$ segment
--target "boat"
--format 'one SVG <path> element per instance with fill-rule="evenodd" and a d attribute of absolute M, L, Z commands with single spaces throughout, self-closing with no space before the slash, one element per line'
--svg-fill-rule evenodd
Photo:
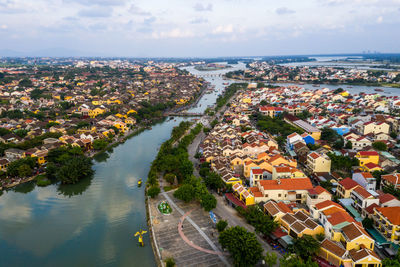
<path fill-rule="evenodd" d="M 142 184 L 142 179 L 139 179 L 138 182 L 138 183 L 139 188 Z"/>
<path fill-rule="evenodd" d="M 353 86 L 347 86 L 347 88 L 353 88 Z"/>
<path fill-rule="evenodd" d="M 223 85 L 229 85 L 229 83 L 228 82 L 224 82 Z"/>
<path fill-rule="evenodd" d="M 380 92 L 384 92 L 384 90 L 379 88 L 375 88 L 374 90 Z"/>
<path fill-rule="evenodd" d="M 311 86 L 315 87 L 319 87 L 321 85 L 317 84 L 314 84 Z"/>

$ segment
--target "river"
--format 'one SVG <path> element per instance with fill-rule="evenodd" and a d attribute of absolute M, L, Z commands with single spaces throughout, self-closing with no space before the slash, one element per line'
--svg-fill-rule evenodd
<path fill-rule="evenodd" d="M 147 229 L 144 196 L 144 187 L 138 189 L 137 182 L 141 177 L 145 183 L 150 166 L 156 155 L 161 144 L 169 138 L 173 127 L 179 124 L 184 118 L 176 118 L 156 125 L 118 146 L 111 151 L 98 157 L 94 164 L 95 174 L 91 179 L 86 179 L 75 185 L 62 186 L 52 185 L 43 188 L 35 186 L 33 182 L 21 185 L 12 190 L 4 191 L 0 197 L 0 266 L 139 266 L 143 267 L 156 265 L 148 234 L 144 236 L 145 247 L 139 247 L 137 239 L 132 235 L 141 228 Z M 216 91 L 203 96 L 196 107 L 192 108 L 189 112 L 203 112 L 208 105 L 212 105 L 225 86 L 222 77 L 205 77 L 206 80 L 216 86 Z M 204 71 L 200 73 L 192 67 L 185 68 L 196 75 L 223 74 L 228 71 L 245 68 L 244 64 L 240 63 L 232 68 L 218 71 Z"/>

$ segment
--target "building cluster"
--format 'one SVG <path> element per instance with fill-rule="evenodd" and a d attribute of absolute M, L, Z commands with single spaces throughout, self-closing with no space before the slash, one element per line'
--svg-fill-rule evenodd
<path fill-rule="evenodd" d="M 339 67 L 317 66 L 302 66 L 278 65 L 260 61 L 256 61 L 249 64 L 249 69 L 245 70 L 242 76 L 246 78 L 249 78 L 268 81 L 280 81 L 284 82 L 288 81 L 305 82 L 328 82 L 365 83 L 396 83 L 400 82 L 400 76 L 398 71 L 374 71 L 363 69 L 345 68 Z"/>
<path fill-rule="evenodd" d="M 202 155 L 202 160 L 209 162 L 213 171 L 219 174 L 226 184 L 232 184 L 232 193 L 225 193 L 226 199 L 234 205 L 244 207 L 256 204 L 263 206 L 265 212 L 279 222 L 280 226 L 271 236 L 285 246 L 291 243 L 293 239 L 303 235 L 324 236 L 318 256 L 337 266 L 381 266 L 381 258 L 393 256 L 400 245 L 400 201 L 393 195 L 382 191 L 389 186 L 400 190 L 400 175 L 397 171 L 400 162 L 397 157 L 398 148 L 399 118 L 388 113 L 399 103 L 398 97 L 383 97 L 377 94 L 364 94 L 352 95 L 347 91 L 334 92 L 328 89 L 306 90 L 296 86 L 273 88 L 258 88 L 256 84 L 249 84 L 248 89 L 236 95 L 223 115 L 222 121 L 211 130 L 198 149 Z M 279 135 L 273 135 L 268 131 L 258 131 L 253 114 L 260 114 L 273 118 L 279 118 L 282 124 L 290 124 L 299 130 L 286 136 L 282 145 L 277 142 Z M 358 165 L 352 167 L 350 172 L 338 172 L 331 156 L 357 159 Z M 346 144 L 353 144 L 336 149 L 323 136 L 327 126 Z M 381 151 L 374 148 L 376 142 L 384 143 L 390 151 Z M 364 228 L 362 221 L 371 221 L 369 228 Z M 380 177 L 380 183 L 375 176 L 377 170 Z"/>
<path fill-rule="evenodd" d="M 90 155 L 94 141 L 104 139 L 110 142 L 118 136 L 129 134 L 139 122 L 144 125 L 152 119 L 162 117 L 165 110 L 181 106 L 191 101 L 199 94 L 202 89 L 204 81 L 178 69 L 175 64 L 148 62 L 139 64 L 126 61 L 114 60 L 91 61 L 82 59 L 67 65 L 58 65 L 42 66 L 26 65 L 18 66 L 12 65 L 0 68 L 0 143 L 1 147 L 0 162 L 0 170 L 5 172 L 11 162 L 26 157 L 37 157 L 39 165 L 43 165 L 46 161 L 47 154 L 50 150 L 63 145 L 79 146 Z"/>

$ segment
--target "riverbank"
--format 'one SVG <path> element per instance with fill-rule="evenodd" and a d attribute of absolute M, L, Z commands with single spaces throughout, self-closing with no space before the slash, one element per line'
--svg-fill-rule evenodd
<path fill-rule="evenodd" d="M 341 83 L 326 82 L 304 81 L 278 81 L 258 80 L 254 80 L 247 78 L 237 78 L 235 77 L 229 78 L 225 76 L 223 77 L 237 82 L 259 83 L 269 84 L 273 85 L 276 84 L 295 84 L 300 86 L 305 84 L 318 85 L 323 85 L 338 86 L 338 87 L 345 86 L 357 86 L 376 87 L 396 88 L 400 88 L 400 84 L 388 83 L 345 83 L 347 82 Z"/>

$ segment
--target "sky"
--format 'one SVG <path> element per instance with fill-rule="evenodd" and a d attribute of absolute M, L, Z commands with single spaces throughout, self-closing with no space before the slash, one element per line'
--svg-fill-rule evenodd
<path fill-rule="evenodd" d="M 0 0 L 0 52 L 17 51 L 27 54 L 55 54 L 59 53 L 84 55 L 142 57 L 205 57 L 228 56 L 254 56 L 312 54 L 359 53 L 365 51 L 377 51 L 383 53 L 391 53 L 400 52 L 400 0 L 229 0 L 44 0 Z"/>

